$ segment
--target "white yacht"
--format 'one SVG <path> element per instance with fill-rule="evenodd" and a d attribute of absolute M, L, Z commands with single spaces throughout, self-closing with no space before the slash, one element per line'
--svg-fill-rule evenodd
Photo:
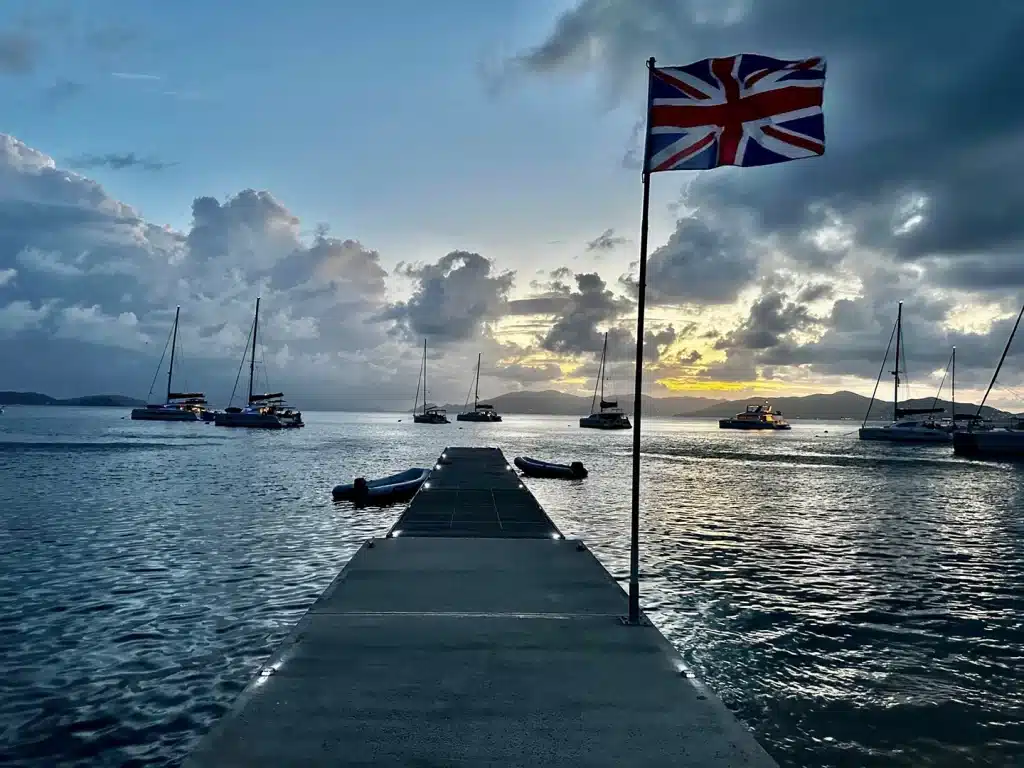
<path fill-rule="evenodd" d="M 173 392 L 172 386 L 180 310 L 180 305 L 176 310 L 170 341 L 170 357 L 165 401 L 161 403 L 149 403 L 143 407 L 135 408 L 131 411 L 131 420 L 190 422 L 199 421 L 207 411 L 205 396 L 198 392 Z M 162 357 L 157 372 L 158 374 L 162 363 Z M 152 395 L 152 387 L 149 394 Z"/>
<path fill-rule="evenodd" d="M 424 338 L 423 358 L 421 365 L 421 375 L 418 381 L 413 411 L 413 422 L 420 424 L 446 424 L 450 423 L 445 409 L 435 406 L 427 406 L 427 377 L 426 373 L 427 355 L 427 342 Z M 420 404 L 419 399 L 421 388 L 423 393 L 422 411 L 416 412 Z"/>

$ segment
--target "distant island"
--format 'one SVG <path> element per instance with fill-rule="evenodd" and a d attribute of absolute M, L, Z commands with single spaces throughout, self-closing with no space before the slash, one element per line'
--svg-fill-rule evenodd
<path fill-rule="evenodd" d="M 125 407 L 140 407 L 146 405 L 145 401 L 119 395 L 93 395 L 73 398 L 59 399 L 40 393 L 30 392 L 0 391 L 0 405 L 55 406 Z"/>

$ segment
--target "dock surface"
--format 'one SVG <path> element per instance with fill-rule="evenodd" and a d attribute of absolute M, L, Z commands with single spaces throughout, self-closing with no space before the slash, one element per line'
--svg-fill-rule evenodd
<path fill-rule="evenodd" d="M 386 537 L 363 545 L 188 760 L 185 766 L 430 766 L 637 766 L 768 767 L 776 764 L 714 695 L 685 674 L 680 657 L 654 626 L 624 626 L 627 595 L 581 542 L 565 540 L 498 449 L 447 448 L 428 480 Z"/>

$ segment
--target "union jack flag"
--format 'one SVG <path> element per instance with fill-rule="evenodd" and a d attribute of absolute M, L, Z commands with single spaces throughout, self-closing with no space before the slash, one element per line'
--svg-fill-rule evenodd
<path fill-rule="evenodd" d="M 646 168 L 647 172 L 708 169 L 724 165 L 761 166 L 824 154 L 824 119 L 822 107 L 826 68 L 824 58 L 811 58 L 797 61 L 781 60 L 755 54 L 741 54 L 735 56 L 702 60 L 684 67 L 651 68 Z"/>

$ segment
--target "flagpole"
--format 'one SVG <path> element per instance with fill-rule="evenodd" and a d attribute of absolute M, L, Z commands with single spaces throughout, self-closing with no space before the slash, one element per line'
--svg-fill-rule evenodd
<path fill-rule="evenodd" d="M 656 58 L 652 57 L 648 60 L 648 90 L 643 162 L 643 193 L 639 264 L 634 399 L 632 463 L 630 566 L 627 623 L 631 625 L 640 625 L 639 588 L 639 529 L 642 390 L 644 351 L 644 324 L 648 235 L 650 172 L 648 166 L 649 152 L 651 97 L 651 80 Z"/>

